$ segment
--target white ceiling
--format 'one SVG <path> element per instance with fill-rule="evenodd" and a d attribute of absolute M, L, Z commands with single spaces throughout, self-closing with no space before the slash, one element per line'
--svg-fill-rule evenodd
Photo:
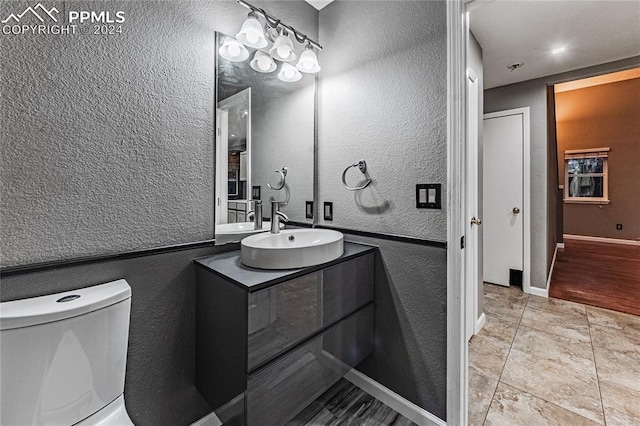
<path fill-rule="evenodd" d="M 320 10 L 324 7 L 326 6 L 334 0 L 304 0 L 318 10 Z"/>
<path fill-rule="evenodd" d="M 477 7 L 470 12 L 470 28 L 483 49 L 484 75 L 484 89 L 496 87 L 640 55 L 640 0 L 599 0 L 595 1 L 581 0 L 576 1 L 554 0 L 498 0 L 490 1 L 478 0 L 472 5 Z M 553 55 L 550 51 L 561 46 L 567 47 L 563 54 Z M 524 62 L 522 67 L 511 72 L 508 68 L 509 64 Z"/>

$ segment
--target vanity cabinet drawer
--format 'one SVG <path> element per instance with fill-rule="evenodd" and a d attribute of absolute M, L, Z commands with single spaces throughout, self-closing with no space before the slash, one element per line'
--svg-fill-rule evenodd
<path fill-rule="evenodd" d="M 318 311 L 319 291 L 321 280 L 321 272 L 315 272 L 278 285 L 268 289 L 249 294 L 248 303 L 247 371 L 251 371 L 315 332 L 321 328 L 321 324 Z"/>
<path fill-rule="evenodd" d="M 368 254 L 323 270 L 322 284 L 322 322 L 325 326 L 334 323 L 350 313 L 374 300 L 374 254 Z"/>
<path fill-rule="evenodd" d="M 257 425 L 261 426 L 282 425 L 290 420 L 304 407 L 313 401 L 373 351 L 373 304 L 369 304 L 344 320 L 327 329 L 324 333 L 264 368 L 248 376 L 245 406 L 245 414 L 246 424 L 250 426 Z"/>
<path fill-rule="evenodd" d="M 374 258 L 373 254 L 367 254 L 329 268 L 303 276 L 267 289 L 250 294 L 248 300 L 247 373 L 254 370 L 304 339 L 345 317 L 373 300 L 374 294 Z"/>

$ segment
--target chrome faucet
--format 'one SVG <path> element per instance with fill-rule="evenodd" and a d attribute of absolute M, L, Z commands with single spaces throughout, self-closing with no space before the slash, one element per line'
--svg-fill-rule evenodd
<path fill-rule="evenodd" d="M 247 212 L 247 218 L 253 215 L 254 230 L 262 230 L 262 221 L 263 217 L 262 210 L 262 200 L 254 200 L 254 210 Z"/>
<path fill-rule="evenodd" d="M 280 221 L 288 222 L 289 218 L 283 213 L 278 210 L 281 203 L 277 201 L 272 201 L 271 204 L 271 233 L 276 234 L 280 233 Z"/>

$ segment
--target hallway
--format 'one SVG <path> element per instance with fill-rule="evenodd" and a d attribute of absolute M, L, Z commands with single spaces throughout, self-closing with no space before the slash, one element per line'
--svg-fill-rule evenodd
<path fill-rule="evenodd" d="M 471 339 L 469 346 L 469 425 L 636 425 L 640 418 L 640 317 L 620 313 L 561 300 L 527 295 L 518 288 L 484 284 L 484 297 L 486 322 L 482 331 Z"/>

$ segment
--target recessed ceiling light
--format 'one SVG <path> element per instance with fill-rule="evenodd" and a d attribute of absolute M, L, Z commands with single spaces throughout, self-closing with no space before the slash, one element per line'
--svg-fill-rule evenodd
<path fill-rule="evenodd" d="M 552 54 L 557 55 L 562 53 L 566 51 L 566 48 L 564 47 L 560 47 L 553 50 L 552 49 Z"/>

